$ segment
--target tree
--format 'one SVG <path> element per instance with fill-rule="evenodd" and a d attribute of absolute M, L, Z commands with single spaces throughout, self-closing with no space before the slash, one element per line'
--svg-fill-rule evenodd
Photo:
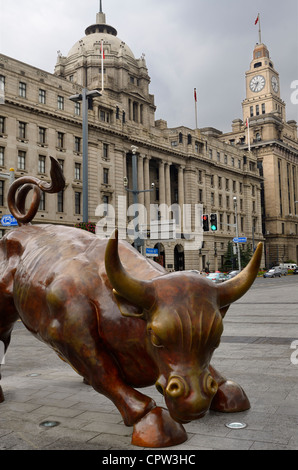
<path fill-rule="evenodd" d="M 228 244 L 226 253 L 224 255 L 223 269 L 226 271 L 229 271 L 238 269 L 238 260 L 237 251 L 234 252 L 233 248 L 234 246 L 231 240 Z M 244 268 L 249 262 L 253 254 L 251 249 L 250 244 L 240 244 L 240 252 L 241 268 Z"/>

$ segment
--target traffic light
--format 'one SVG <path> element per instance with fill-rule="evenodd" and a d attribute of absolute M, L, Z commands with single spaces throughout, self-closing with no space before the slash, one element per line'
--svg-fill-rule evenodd
<path fill-rule="evenodd" d="M 205 215 L 202 215 L 202 219 L 203 229 L 204 233 L 206 231 L 209 231 L 209 218 L 207 214 L 203 214 Z"/>
<path fill-rule="evenodd" d="M 211 214 L 210 215 L 210 223 L 211 231 L 217 231 L 217 214 L 213 213 Z"/>

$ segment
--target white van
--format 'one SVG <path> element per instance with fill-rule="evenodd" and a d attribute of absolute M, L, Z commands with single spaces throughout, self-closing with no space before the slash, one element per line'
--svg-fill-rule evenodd
<path fill-rule="evenodd" d="M 280 263 L 280 267 L 283 268 L 290 269 L 292 270 L 296 268 L 298 266 L 294 263 Z"/>

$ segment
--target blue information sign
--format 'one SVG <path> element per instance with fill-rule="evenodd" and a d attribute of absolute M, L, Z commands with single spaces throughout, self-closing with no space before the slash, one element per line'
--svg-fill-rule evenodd
<path fill-rule="evenodd" d="M 19 224 L 18 223 L 16 219 L 11 215 L 10 214 L 8 215 L 4 215 L 1 219 L 1 225 L 5 227 L 11 226 L 15 226 Z"/>
<path fill-rule="evenodd" d="M 233 241 L 235 243 L 245 243 L 247 242 L 247 238 L 245 237 L 237 237 L 239 238 L 234 238 Z"/>
<path fill-rule="evenodd" d="M 146 248 L 146 255 L 149 256 L 147 255 L 151 256 L 149 255 L 154 256 L 158 256 L 158 249 L 150 248 Z"/>

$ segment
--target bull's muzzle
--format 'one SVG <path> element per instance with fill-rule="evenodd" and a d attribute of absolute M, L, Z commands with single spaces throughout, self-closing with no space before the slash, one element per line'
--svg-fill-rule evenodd
<path fill-rule="evenodd" d="M 156 383 L 156 388 L 164 395 L 169 412 L 175 420 L 182 423 L 186 423 L 195 419 L 198 419 L 205 415 L 206 411 L 208 410 L 212 400 L 218 389 L 218 384 L 209 372 L 209 370 L 194 377 L 185 378 L 179 375 L 174 375 L 169 378 L 167 383 L 164 376 L 160 376 L 158 381 Z"/>
<path fill-rule="evenodd" d="M 177 376 L 173 376 L 169 381 L 165 391 L 167 395 L 168 395 L 173 398 L 185 397 L 188 396 L 189 392 L 189 387 L 185 380 L 184 381 L 183 377 Z"/>

